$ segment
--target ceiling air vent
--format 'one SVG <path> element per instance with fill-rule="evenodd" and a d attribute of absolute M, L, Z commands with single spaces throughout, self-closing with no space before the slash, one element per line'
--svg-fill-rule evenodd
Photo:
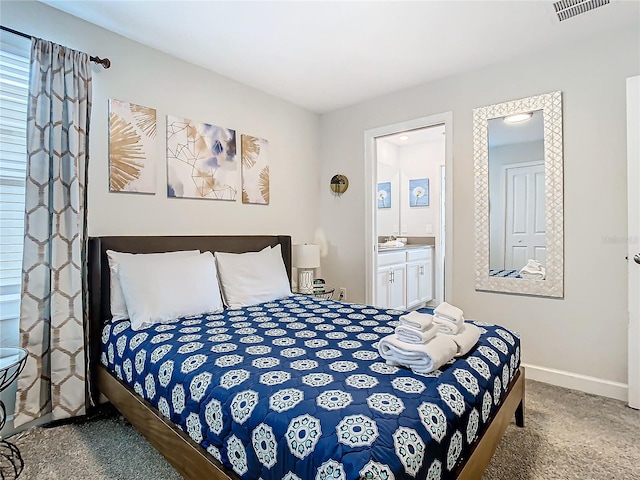
<path fill-rule="evenodd" d="M 605 5 L 609 4 L 611 0 L 560 0 L 553 3 L 555 11 L 560 21 L 568 19 Z"/>

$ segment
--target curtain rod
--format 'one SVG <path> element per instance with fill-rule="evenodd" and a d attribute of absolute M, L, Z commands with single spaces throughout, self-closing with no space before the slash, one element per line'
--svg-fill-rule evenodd
<path fill-rule="evenodd" d="M 90 60 L 95 63 L 102 65 L 106 69 L 110 68 L 111 63 L 109 59 L 107 58 L 102 59 L 96 56 L 90 56 Z M 17 35 L 21 37 L 29 39 L 34 38 L 31 35 L 0 25 L 0 29 L 7 32 Z"/>

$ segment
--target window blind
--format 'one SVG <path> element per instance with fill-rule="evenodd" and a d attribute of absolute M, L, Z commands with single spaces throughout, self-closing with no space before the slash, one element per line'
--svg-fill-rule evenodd
<path fill-rule="evenodd" d="M 21 280 L 24 225 L 26 162 L 26 136 L 29 72 L 30 41 L 12 34 L 3 32 L 0 38 L 0 318 L 2 334 L 2 344 L 16 344 L 18 334 L 17 330 L 20 306 Z"/>

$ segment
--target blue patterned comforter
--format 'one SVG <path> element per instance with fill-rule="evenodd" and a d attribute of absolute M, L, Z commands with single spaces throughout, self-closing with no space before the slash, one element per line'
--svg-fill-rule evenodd
<path fill-rule="evenodd" d="M 386 365 L 377 352 L 377 340 L 393 331 L 401 312 L 304 296 L 295 296 L 238 310 L 227 310 L 220 314 L 191 317 L 136 332 L 130 329 L 129 321 L 112 322 L 104 326 L 102 363 L 226 466 L 232 469 L 244 480 L 267 480 L 452 479 L 456 468 L 468 454 L 469 444 L 477 439 L 496 410 L 521 362 L 518 336 L 502 327 L 476 322 L 483 332 L 478 345 L 467 357 L 461 358 L 428 375 L 416 375 L 409 370 Z"/>
<path fill-rule="evenodd" d="M 520 275 L 519 270 L 496 270 L 490 269 L 489 272 L 489 276 L 493 277 L 512 278 L 522 278 Z"/>

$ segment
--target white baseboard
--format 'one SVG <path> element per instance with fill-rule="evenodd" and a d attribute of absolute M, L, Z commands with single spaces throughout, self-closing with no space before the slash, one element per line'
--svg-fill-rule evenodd
<path fill-rule="evenodd" d="M 526 370 L 526 378 L 562 387 L 602 396 L 628 402 L 628 385 L 623 383 L 615 382 L 594 377 L 582 375 L 566 371 L 559 370 L 522 363 Z"/>

